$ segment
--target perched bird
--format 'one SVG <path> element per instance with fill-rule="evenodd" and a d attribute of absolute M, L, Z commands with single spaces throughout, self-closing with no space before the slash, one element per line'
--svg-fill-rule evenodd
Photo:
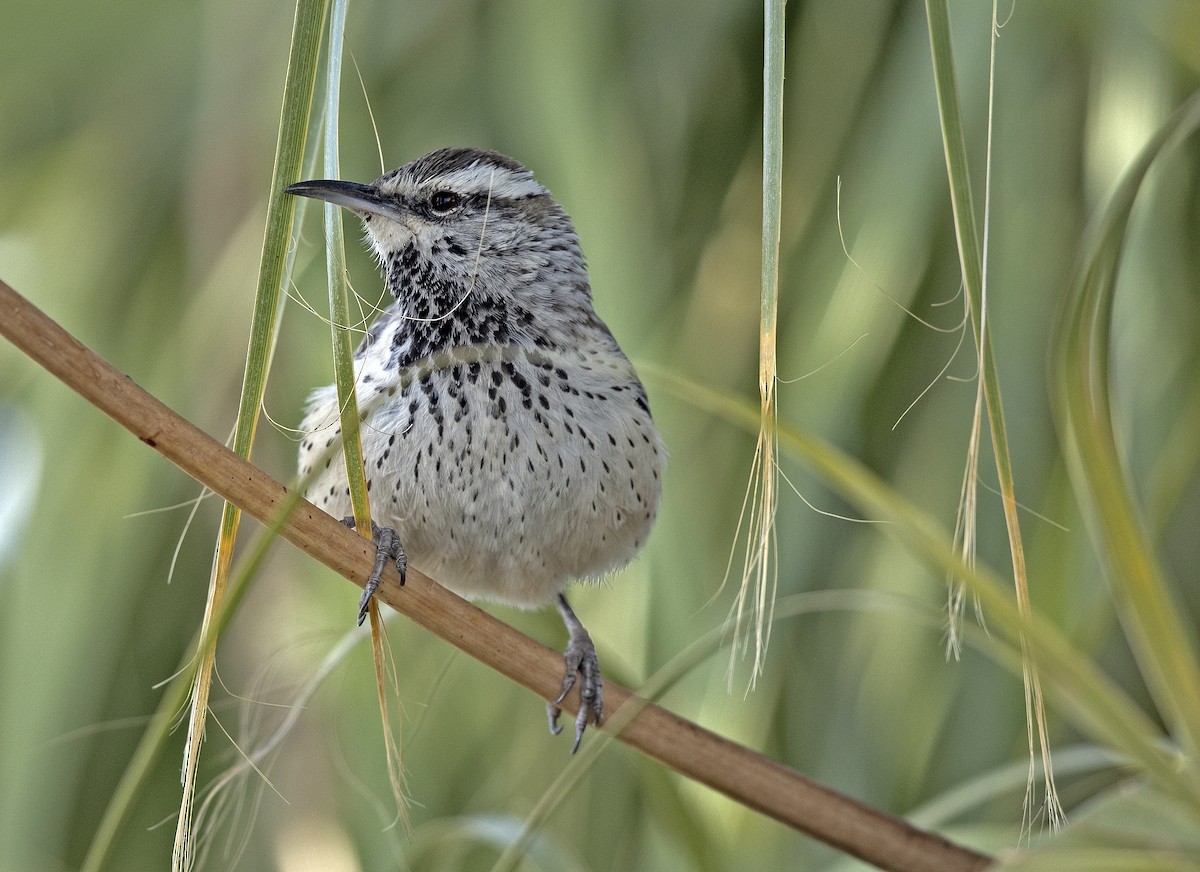
<path fill-rule="evenodd" d="M 600 722 L 603 704 L 599 665 L 591 638 L 567 602 L 564 591 L 571 580 L 597 580 L 628 563 L 646 542 L 659 508 L 665 451 L 652 419 L 645 389 L 605 323 L 595 313 L 582 249 L 569 216 L 530 172 L 508 156 L 470 148 L 442 148 L 365 184 L 326 180 L 295 183 L 286 192 L 338 204 L 359 216 L 394 301 L 375 321 L 355 355 L 363 453 L 376 542 L 404 568 L 406 558 L 444 586 L 464 596 L 531 609 L 554 602 L 569 631 L 561 696 L 548 707 L 551 732 L 558 734 L 559 705 L 579 676 L 581 699 L 572 751 L 576 750 L 589 719 Z M 335 387 L 314 391 L 304 420 L 299 462 L 301 476 L 313 476 L 308 498 L 337 518 L 352 513 L 344 464 L 336 447 L 340 434 Z M 364 594 L 359 620 L 378 581 L 378 571 Z"/>

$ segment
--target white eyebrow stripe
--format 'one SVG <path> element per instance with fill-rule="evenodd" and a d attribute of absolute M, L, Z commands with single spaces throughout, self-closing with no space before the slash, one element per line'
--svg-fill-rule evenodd
<path fill-rule="evenodd" d="M 508 170 L 480 164 L 476 164 L 471 166 L 440 175 L 423 183 L 421 188 L 434 188 L 444 186 L 452 190 L 466 194 L 486 194 L 490 191 L 493 198 L 515 199 L 546 194 L 546 189 L 528 174 L 517 175 Z"/>

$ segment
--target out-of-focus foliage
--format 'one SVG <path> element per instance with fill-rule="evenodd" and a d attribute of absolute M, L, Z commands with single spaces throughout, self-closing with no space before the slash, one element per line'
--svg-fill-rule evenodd
<path fill-rule="evenodd" d="M 367 90 L 350 74 L 343 90 L 341 157 L 345 177 L 368 180 L 381 172 L 366 102 L 371 101 L 388 168 L 442 144 L 474 144 L 510 153 L 532 168 L 575 218 L 591 267 L 597 306 L 633 358 L 756 401 L 762 4 L 750 2 L 358 2 L 350 7 L 347 41 Z M 9 0 L 0 32 L 0 275 L 80 337 L 210 433 L 227 434 L 236 408 L 292 11 L 287 4 L 211 2 L 64 4 Z M 958 337 L 921 326 L 900 305 L 943 327 L 957 326 L 959 277 L 922 3 L 793 1 L 788 6 L 782 271 L 778 347 L 783 378 L 820 371 L 778 389 L 781 419 L 842 446 L 950 528 L 955 512 L 974 384 L 942 378 L 905 414 L 954 353 Z M 202 504 L 170 571 L 189 512 L 171 508 L 196 494 L 191 482 L 8 347 L 0 350 L 0 869 L 60 870 L 77 866 L 117 779 L 199 620 L 219 506 Z M 999 363 L 1036 608 L 1149 708 L 1070 486 L 1049 410 L 1047 348 L 1088 220 L 1138 149 L 1200 80 L 1200 15 L 1192 2 L 1018 2 L 999 39 L 988 316 Z M 360 644 L 317 690 L 260 776 L 250 775 L 211 834 L 204 868 L 299 869 L 486 869 L 566 762 L 566 742 L 546 736 L 541 703 L 409 624 L 392 621 L 415 835 L 394 830 L 368 648 Z M 937 629 L 899 608 L 818 612 L 780 621 L 757 690 L 743 699 L 744 667 L 727 694 L 723 655 L 698 668 L 666 697 L 670 707 L 872 804 L 906 815 L 991 851 L 1018 844 L 1026 734 L 1019 679 L 971 651 L 947 664 Z M 1200 210 L 1194 140 L 1160 162 L 1135 209 L 1116 299 L 1113 370 L 1121 447 L 1180 606 L 1195 624 L 1200 441 Z M 733 590 L 722 587 L 754 438 L 647 380 L 672 459 L 660 525 L 641 559 L 606 585 L 574 594 L 611 678 L 634 686 L 726 615 Z M 552 814 L 529 857 L 529 869 L 808 869 L 837 860 L 831 852 L 615 746 Z M 248 748 L 266 736 L 352 622 L 358 592 L 281 545 L 224 639 L 203 772 L 207 784 L 239 758 L 224 733 Z M 779 511 L 780 594 L 835 588 L 906 594 L 939 609 L 942 583 L 876 528 L 820 514 L 786 491 Z M 318 316 L 289 305 L 274 368 L 254 460 L 283 479 L 291 477 L 299 411 L 309 388 L 331 381 L 328 329 Z M 1059 785 L 1076 819 L 1154 820 L 1157 844 L 1196 846 L 1186 827 L 1108 790 L 1124 776 L 1111 759 L 1087 749 L 1065 755 Z M 171 746 L 124 830 L 113 868 L 163 868 L 178 802 L 178 746 Z M 952 4 L 959 84 L 977 168 L 982 166 L 990 3 Z M 296 290 L 323 310 L 320 232 L 305 225 Z M 999 501 L 983 498 L 979 557 L 1005 573 L 1008 559 Z M 811 504 L 836 512 L 846 508 L 785 456 L 783 471 Z M 555 647 L 563 641 L 555 615 L 495 611 Z M 350 271 L 359 293 L 374 299 L 381 284 L 364 250 L 350 246 Z M 1080 739 L 1051 710 L 1056 747 Z M 970 379 L 976 367 L 965 352 L 949 372 Z"/>

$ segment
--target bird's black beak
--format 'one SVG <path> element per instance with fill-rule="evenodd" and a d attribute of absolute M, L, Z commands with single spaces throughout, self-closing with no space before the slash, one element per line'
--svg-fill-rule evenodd
<path fill-rule="evenodd" d="M 312 180 L 295 183 L 284 189 L 285 193 L 324 201 L 347 208 L 358 214 L 376 214 L 388 217 L 395 217 L 395 205 L 384 200 L 377 188 L 373 185 L 335 180 Z"/>

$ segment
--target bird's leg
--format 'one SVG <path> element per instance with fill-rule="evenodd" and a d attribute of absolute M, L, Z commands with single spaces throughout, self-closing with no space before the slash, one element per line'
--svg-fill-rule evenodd
<path fill-rule="evenodd" d="M 381 527 L 372 521 L 372 538 L 377 550 L 374 567 L 365 584 L 363 594 L 360 600 L 358 614 L 358 625 L 362 625 L 366 617 L 371 598 L 379 587 L 383 570 L 389 559 L 396 561 L 401 586 L 405 581 L 407 562 L 397 531 L 390 527 Z M 356 529 L 356 521 L 352 515 L 342 519 L 341 523 L 352 529 Z"/>
<path fill-rule="evenodd" d="M 580 703 L 575 722 L 574 742 L 571 749 L 572 755 L 577 751 L 589 719 L 599 726 L 603 708 L 603 688 L 599 664 L 594 645 L 587 631 L 569 605 L 564 595 L 560 593 L 555 600 L 556 607 L 563 619 L 569 634 L 568 644 L 564 652 L 565 669 L 561 693 L 553 702 L 548 704 L 548 715 L 551 734 L 557 735 L 562 729 L 557 720 L 561 713 L 560 704 L 577 681 L 577 676 L 582 675 L 580 686 Z"/>

